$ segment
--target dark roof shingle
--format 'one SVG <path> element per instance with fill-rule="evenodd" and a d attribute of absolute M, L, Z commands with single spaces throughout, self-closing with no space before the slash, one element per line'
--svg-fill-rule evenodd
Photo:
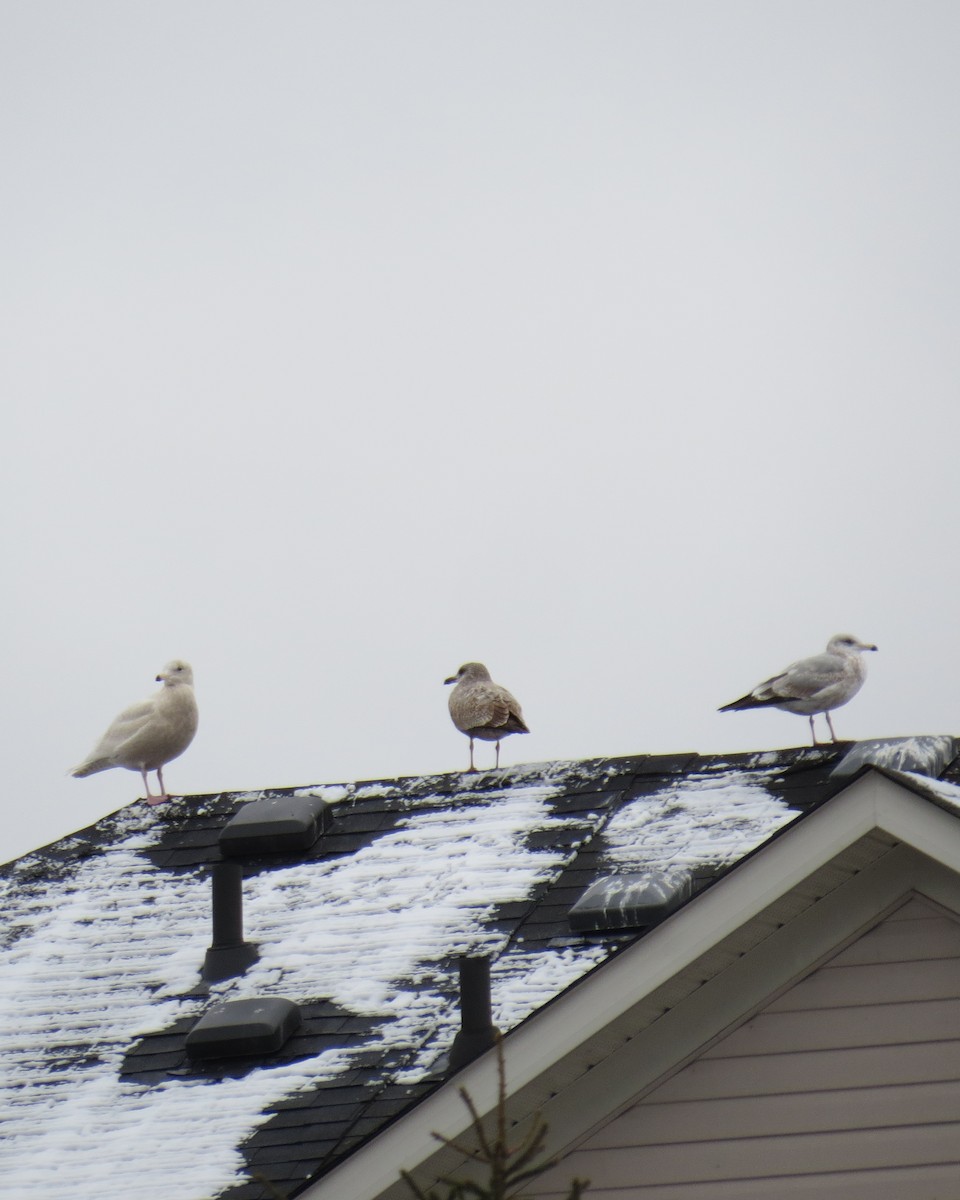
<path fill-rule="evenodd" d="M 697 889 L 804 811 L 843 786 L 829 775 L 846 746 L 719 757 L 688 754 L 531 765 L 478 775 L 453 775 L 266 793 L 192 796 L 160 810 L 137 804 L 0 871 L 6 994 L 0 1048 L 9 1067 L 0 1090 L 8 1117 L 0 1166 L 19 1192 L 47 1197 L 127 1195 L 134 1177 L 138 1196 L 267 1200 L 273 1188 L 292 1195 L 440 1084 L 457 1024 L 457 958 L 466 952 L 491 956 L 494 1016 L 501 1029 L 511 1028 L 639 935 L 635 929 L 573 933 L 568 909 L 599 876 L 668 867 L 690 871 Z M 220 860 L 219 832 L 242 804 L 255 797 L 309 793 L 333 802 L 329 827 L 313 846 L 294 853 L 244 853 L 245 935 L 259 945 L 260 959 L 241 977 L 208 986 L 198 975 L 210 937 L 210 865 Z M 278 1053 L 265 1057 L 196 1062 L 186 1055 L 185 1035 L 212 1001 L 254 995 L 284 996 L 300 1005 L 304 1023 Z M 71 1152 L 58 1176 L 51 1151 Z"/>

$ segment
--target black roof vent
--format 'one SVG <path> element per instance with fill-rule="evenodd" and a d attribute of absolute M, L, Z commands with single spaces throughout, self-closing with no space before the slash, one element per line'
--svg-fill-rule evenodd
<path fill-rule="evenodd" d="M 649 927 L 660 921 L 692 895 L 693 880 L 690 872 L 673 870 L 607 876 L 596 881 L 572 907 L 569 914 L 570 927 L 575 932 L 606 931 Z"/>
<path fill-rule="evenodd" d="M 879 738 L 857 742 L 835 766 L 831 772 L 831 777 L 846 777 L 854 775 L 865 766 L 873 766 L 884 769 L 921 774 L 936 778 L 957 755 L 958 750 L 956 738 L 949 735 L 921 735 L 912 737 Z"/>
<path fill-rule="evenodd" d="M 307 795 L 269 797 L 244 804 L 222 830 L 219 836 L 221 852 L 228 856 L 268 853 L 280 853 L 308 849 L 315 843 L 330 823 L 330 805 L 320 797 Z"/>
<path fill-rule="evenodd" d="M 459 960 L 461 1027 L 455 1038 L 449 1054 L 448 1073 L 453 1073 L 495 1045 L 499 1033 L 492 1021 L 490 978 L 490 962 L 489 958 L 462 956 Z"/>
<path fill-rule="evenodd" d="M 302 1019 L 299 1007 L 292 1001 L 279 997 L 259 997 L 225 1002 L 209 1010 L 186 1036 L 186 1050 L 192 1058 L 207 1059 L 268 1054 L 279 1050 L 300 1025 Z"/>
<path fill-rule="evenodd" d="M 259 956 L 255 945 L 244 941 L 242 901 L 242 868 L 238 862 L 217 862 L 211 866 L 212 892 L 212 943 L 206 953 L 201 977 L 209 983 L 242 974 Z"/>

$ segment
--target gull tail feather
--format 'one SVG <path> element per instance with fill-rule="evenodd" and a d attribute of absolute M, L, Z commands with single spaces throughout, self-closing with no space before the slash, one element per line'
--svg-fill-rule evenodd
<path fill-rule="evenodd" d="M 783 701 L 783 697 L 774 696 L 767 698 L 759 699 L 749 694 L 719 708 L 718 712 L 737 711 L 763 707 L 774 707 Z"/>
<path fill-rule="evenodd" d="M 108 769 L 113 765 L 109 760 L 101 758 L 87 761 L 71 769 L 68 773 L 73 777 L 82 778 Z"/>

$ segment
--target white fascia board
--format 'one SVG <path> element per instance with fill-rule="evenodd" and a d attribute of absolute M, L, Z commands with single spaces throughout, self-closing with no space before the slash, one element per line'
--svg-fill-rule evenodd
<path fill-rule="evenodd" d="M 877 826 L 895 838 L 945 866 L 960 871 L 960 842 L 957 837 L 960 826 L 960 809 L 955 815 L 931 801 L 890 779 L 878 774 L 871 774 L 863 777 L 851 786 L 851 791 L 863 785 L 870 785 L 874 799 Z M 846 798 L 845 791 L 837 800 Z"/>
<path fill-rule="evenodd" d="M 868 772 L 814 812 L 785 828 L 779 835 L 633 945 L 605 963 L 505 1037 L 508 1095 L 520 1090 L 599 1033 L 641 1000 L 864 836 L 880 830 L 960 873 L 960 819 L 877 772 Z M 457 1091 L 466 1088 L 481 1115 L 493 1110 L 497 1099 L 496 1056 L 490 1051 L 459 1072 L 455 1078 L 301 1194 L 302 1200 L 372 1200 L 396 1186 L 401 1168 L 411 1171 L 438 1151 L 437 1136 L 457 1140 L 471 1124 Z"/>

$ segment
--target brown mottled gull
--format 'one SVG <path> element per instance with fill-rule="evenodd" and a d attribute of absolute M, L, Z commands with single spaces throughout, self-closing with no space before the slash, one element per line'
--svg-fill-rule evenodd
<path fill-rule="evenodd" d="M 860 689 L 866 677 L 866 665 L 861 656 L 864 651 L 876 651 L 878 646 L 862 642 L 850 634 L 838 634 L 829 641 L 825 653 L 794 662 L 781 673 L 757 685 L 750 693 L 720 708 L 721 712 L 763 707 L 774 707 L 790 712 L 808 716 L 814 746 L 817 742 L 814 726 L 814 715 L 824 712 L 833 742 L 837 742 L 829 711 L 847 703 Z"/>
<path fill-rule="evenodd" d="M 127 708 L 115 719 L 87 759 L 69 772 L 75 777 L 83 777 L 114 767 L 120 767 L 141 772 L 148 804 L 156 805 L 169 799 L 162 779 L 162 766 L 182 754 L 193 740 L 198 724 L 198 712 L 193 689 L 192 668 L 182 660 L 172 660 L 155 677 L 164 686 L 148 698 Z M 157 772 L 160 795 L 150 793 L 147 771 Z"/>
<path fill-rule="evenodd" d="M 475 738 L 496 743 L 496 767 L 499 767 L 500 740 L 509 734 L 529 732 L 519 704 L 507 689 L 493 682 L 487 669 L 482 663 L 470 662 L 461 666 L 456 675 L 444 680 L 445 684 L 456 684 L 449 697 L 449 710 L 454 726 L 470 738 L 470 771 L 474 773 L 473 746 Z"/>

